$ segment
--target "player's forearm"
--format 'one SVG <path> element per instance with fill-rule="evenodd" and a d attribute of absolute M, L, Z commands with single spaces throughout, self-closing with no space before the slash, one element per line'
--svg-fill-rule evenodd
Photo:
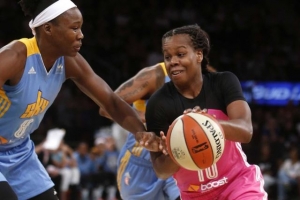
<path fill-rule="evenodd" d="M 126 103 L 124 101 L 115 104 L 115 108 L 110 110 L 107 110 L 108 113 L 113 119 L 115 121 L 119 124 L 125 129 L 134 134 L 141 131 L 145 131 L 145 128 L 143 123 L 140 119 L 136 112 Z"/>
<path fill-rule="evenodd" d="M 99 108 L 99 113 L 100 115 L 109 119 L 113 119 L 111 117 L 103 108 Z"/>
<path fill-rule="evenodd" d="M 159 152 L 150 152 L 151 156 L 152 164 L 158 178 L 166 180 L 164 179 L 166 179 L 170 177 L 176 172 L 178 171 L 180 167 L 175 163 L 173 161 L 170 157 L 163 154 Z"/>
<path fill-rule="evenodd" d="M 245 120 L 239 119 L 233 119 L 235 120 L 223 121 L 219 121 L 222 126 L 223 129 L 225 134 L 225 138 L 228 140 L 235 141 L 235 142 L 248 143 L 250 142 L 253 134 L 253 129 L 252 124 L 244 121 Z"/>

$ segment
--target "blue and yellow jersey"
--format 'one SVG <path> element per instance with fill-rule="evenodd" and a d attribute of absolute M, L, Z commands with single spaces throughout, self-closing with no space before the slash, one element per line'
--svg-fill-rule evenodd
<path fill-rule="evenodd" d="M 27 49 L 27 58 L 23 74 L 18 84 L 13 86 L 4 85 L 0 90 L 0 151 L 6 149 L 16 146 L 22 143 L 33 131 L 37 129 L 46 111 L 54 101 L 62 85 L 66 78 L 64 62 L 64 57 L 58 58 L 49 72 L 45 68 L 35 37 L 29 39 L 25 38 L 18 40 L 25 44 Z"/>
<path fill-rule="evenodd" d="M 146 150 L 137 143 L 133 134 L 129 134 L 126 142 L 126 146 L 129 151 L 130 151 L 132 155 L 139 157 L 146 158 L 144 159 L 150 160 L 150 155 L 147 150 Z M 138 100 L 133 103 L 133 107 L 138 110 L 141 111 L 145 112 L 147 100 Z M 166 70 L 165 65 L 164 63 L 159 63 L 163 70 L 165 75 L 165 82 L 171 81 L 167 74 Z"/>

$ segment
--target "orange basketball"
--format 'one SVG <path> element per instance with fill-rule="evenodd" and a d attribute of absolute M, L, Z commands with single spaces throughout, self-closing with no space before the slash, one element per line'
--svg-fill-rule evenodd
<path fill-rule="evenodd" d="M 209 167 L 218 161 L 221 157 L 223 153 L 225 145 L 225 139 L 223 130 L 221 126 L 216 119 L 212 116 L 206 113 L 189 113 L 180 116 L 173 121 L 168 130 L 167 134 L 167 138 L 166 142 L 170 157 L 180 166 L 186 169 L 191 170 L 196 170 L 204 169 Z"/>

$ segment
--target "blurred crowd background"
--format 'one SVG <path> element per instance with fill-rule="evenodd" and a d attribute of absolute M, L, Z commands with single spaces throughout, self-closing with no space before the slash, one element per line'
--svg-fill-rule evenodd
<path fill-rule="evenodd" d="M 142 68 L 163 61 L 161 50 L 161 37 L 166 31 L 179 26 L 196 23 L 209 33 L 211 40 L 210 64 L 219 71 L 233 71 L 241 81 L 253 80 L 258 81 L 279 81 L 300 82 L 300 13 L 300 1 L 295 0 L 283 1 L 266 0 L 240 1 L 233 0 L 223 1 L 212 0 L 208 1 L 176 1 L 170 0 L 160 1 L 156 0 L 140 1 L 111 0 L 107 1 L 91 0 L 73 0 L 83 13 L 84 23 L 82 29 L 85 36 L 81 52 L 97 73 L 114 89 Z M 298 157 L 300 133 L 300 112 L 299 105 L 294 102 L 290 102 L 285 105 L 277 106 L 251 104 L 254 133 L 252 141 L 248 144 L 242 144 L 249 162 L 259 165 L 264 173 L 266 186 L 269 193 L 269 199 L 275 199 L 282 194 L 287 194 L 287 199 L 298 198 L 300 170 L 300 161 Z M 72 82 L 66 81 L 56 100 L 46 115 L 38 130 L 31 137 L 38 145 L 43 141 L 49 129 L 56 127 L 63 128 L 67 131 L 63 141 L 75 152 L 82 141 L 89 147 L 85 150 L 92 155 L 97 152 L 101 155 L 94 147 L 99 144 L 99 137 L 106 140 L 112 136 L 111 126 L 113 122 L 98 115 L 98 107 L 80 91 L 76 87 Z M 0 47 L 15 39 L 23 37 L 32 37 L 31 31 L 28 26 L 29 18 L 25 16 L 16 1 L 0 0 L 0 22 L 2 26 L 0 33 Z M 120 141 L 113 141 L 114 145 Z"/>

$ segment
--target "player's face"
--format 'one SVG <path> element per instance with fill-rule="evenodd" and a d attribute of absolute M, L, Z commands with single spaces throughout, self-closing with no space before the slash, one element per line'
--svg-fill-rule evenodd
<path fill-rule="evenodd" d="M 190 38 L 187 34 L 180 34 L 170 37 L 166 38 L 163 42 L 162 47 L 163 48 L 164 60 L 168 74 L 170 78 L 176 86 L 185 85 L 191 83 L 196 78 L 200 77 L 201 73 L 201 69 L 198 57 L 199 52 L 202 56 L 202 51 L 196 51 L 192 46 Z"/>
<path fill-rule="evenodd" d="M 64 13 L 56 19 L 57 21 L 58 22 L 54 22 L 52 28 L 53 28 L 52 32 L 53 42 L 52 44 L 56 46 L 57 50 L 61 54 L 65 56 L 75 56 L 80 49 L 80 48 L 82 44 L 83 34 L 81 30 L 81 29 L 83 22 L 82 16 L 80 11 L 76 8 L 72 8 Z"/>

